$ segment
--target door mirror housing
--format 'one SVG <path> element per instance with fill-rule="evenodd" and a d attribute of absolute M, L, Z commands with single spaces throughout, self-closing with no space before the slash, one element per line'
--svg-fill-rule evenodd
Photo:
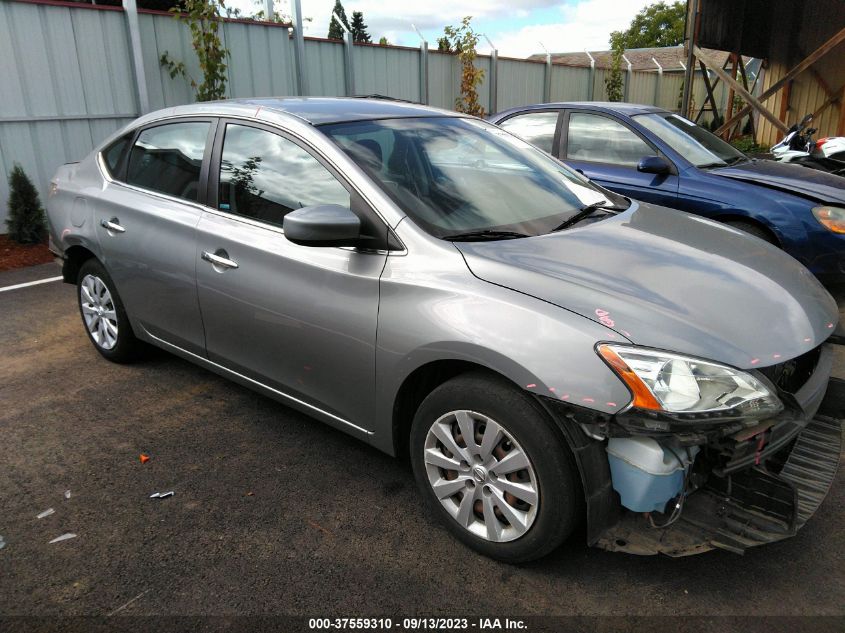
<path fill-rule="evenodd" d="M 671 173 L 671 165 L 666 159 L 660 156 L 648 156 L 641 158 L 637 165 L 637 171 L 644 173 L 649 173 L 659 175 L 665 175 Z"/>
<path fill-rule="evenodd" d="M 361 223 L 359 218 L 350 208 L 332 204 L 327 204 L 300 208 L 285 215 L 283 221 L 283 229 L 286 238 L 293 243 L 305 246 L 356 246 L 360 241 Z"/>

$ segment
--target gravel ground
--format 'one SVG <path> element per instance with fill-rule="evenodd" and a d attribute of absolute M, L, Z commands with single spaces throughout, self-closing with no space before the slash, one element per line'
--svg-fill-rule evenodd
<path fill-rule="evenodd" d="M 55 282 L 0 294 L 0 439 L 0 533 L 7 544 L 0 551 L 0 613 L 4 615 L 95 615 L 187 615 L 280 614 L 313 616 L 408 615 L 716 615 L 833 616 L 839 626 L 845 613 L 845 497 L 842 471 L 816 517 L 793 539 L 752 550 L 743 557 L 716 551 L 687 559 L 629 556 L 588 549 L 578 537 L 545 560 L 517 568 L 482 558 L 460 545 L 422 512 L 408 467 L 358 441 L 177 358 L 158 352 L 141 364 L 122 366 L 107 363 L 91 347 L 80 324 L 72 287 Z M 59 274 L 54 265 L 0 273 L 0 287 Z M 839 348 L 836 375 L 845 378 L 845 349 Z M 75 539 L 49 545 L 50 540 L 70 531 Z M 174 490 L 168 499 L 149 499 L 151 492 Z M 35 516 L 50 507 L 56 512 L 40 520 Z M 142 466 L 138 457 L 143 452 L 152 458 Z"/>

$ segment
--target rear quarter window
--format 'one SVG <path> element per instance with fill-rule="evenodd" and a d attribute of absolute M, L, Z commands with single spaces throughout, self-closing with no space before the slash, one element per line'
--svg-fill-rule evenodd
<path fill-rule="evenodd" d="M 114 178 L 118 178 L 120 173 L 120 168 L 123 163 L 123 159 L 134 135 L 134 132 L 130 132 L 112 143 L 101 152 L 104 163 L 110 176 Z"/>

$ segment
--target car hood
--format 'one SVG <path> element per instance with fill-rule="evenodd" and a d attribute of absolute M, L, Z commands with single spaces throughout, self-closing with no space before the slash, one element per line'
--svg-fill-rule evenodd
<path fill-rule="evenodd" d="M 736 230 L 696 216 L 635 202 L 627 212 L 583 227 L 537 237 L 501 241 L 456 243 L 472 273 L 480 279 L 544 300 L 606 326 L 609 340 L 627 339 L 635 344 L 690 354 L 744 368 L 772 365 L 809 351 L 830 336 L 838 320 L 838 310 L 831 296 L 802 265 L 772 245 Z M 564 340 L 559 353 L 566 354 Z"/>
<path fill-rule="evenodd" d="M 707 170 L 710 174 L 744 181 L 796 194 L 823 203 L 845 203 L 845 178 L 799 165 L 785 163 L 769 160 L 755 160 L 733 166 Z"/>

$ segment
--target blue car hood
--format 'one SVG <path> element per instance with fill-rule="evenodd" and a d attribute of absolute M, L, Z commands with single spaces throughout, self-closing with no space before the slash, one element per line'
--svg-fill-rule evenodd
<path fill-rule="evenodd" d="M 775 364 L 809 351 L 828 338 L 838 322 L 838 310 L 832 297 L 804 267 L 774 246 L 736 230 L 696 216 L 635 202 L 631 209 L 619 215 L 581 227 L 537 237 L 498 241 L 456 243 L 472 273 L 480 279 L 544 300 L 595 321 L 608 328 L 608 340 L 628 340 L 636 344 L 675 351 L 722 362 L 744 369 Z M 549 346 L 560 345 L 559 354 L 566 354 L 566 341 L 549 341 Z"/>
<path fill-rule="evenodd" d="M 707 173 L 752 183 L 797 194 L 822 203 L 845 204 L 845 177 L 835 175 L 798 165 L 768 160 L 755 160 L 733 166 L 708 170 Z"/>

